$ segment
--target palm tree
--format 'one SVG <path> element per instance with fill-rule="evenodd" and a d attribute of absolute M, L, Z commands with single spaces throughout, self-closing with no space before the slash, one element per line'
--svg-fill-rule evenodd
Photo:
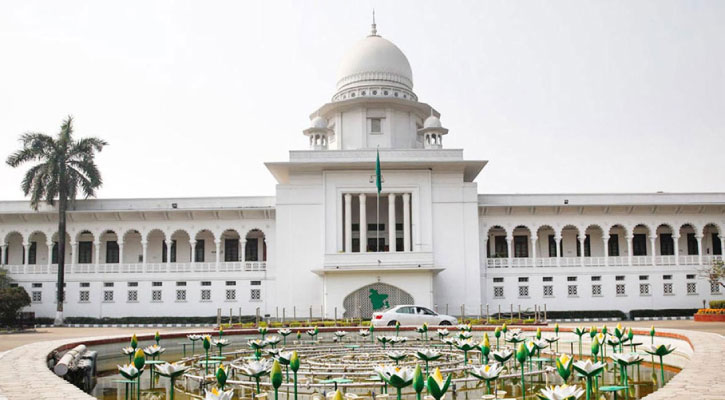
<path fill-rule="evenodd" d="M 73 118 L 69 115 L 62 125 L 59 133 L 55 138 L 41 133 L 25 133 L 20 138 L 23 147 L 9 156 L 6 162 L 10 167 L 17 167 L 21 164 L 33 161 L 38 162 L 27 171 L 20 187 L 26 196 L 30 196 L 30 204 L 36 212 L 42 200 L 53 207 L 58 200 L 58 242 L 57 311 L 55 321 L 56 325 L 63 325 L 63 306 L 66 229 L 66 211 L 69 203 L 73 203 L 79 190 L 87 198 L 95 195 L 95 191 L 102 185 L 102 179 L 94 160 L 96 152 L 100 152 L 107 143 L 99 138 L 84 138 L 73 140 Z"/>

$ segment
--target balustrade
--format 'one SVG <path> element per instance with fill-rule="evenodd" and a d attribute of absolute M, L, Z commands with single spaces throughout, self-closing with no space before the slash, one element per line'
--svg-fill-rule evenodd
<path fill-rule="evenodd" d="M 652 256 L 632 256 L 630 262 L 630 257 L 624 256 L 608 257 L 583 257 L 563 257 L 559 258 L 555 257 L 519 258 L 489 258 L 485 259 L 485 264 L 487 268 L 513 268 L 542 267 L 583 267 L 603 267 L 607 266 L 614 267 L 628 266 L 643 267 L 652 267 Z M 699 255 L 684 255 L 679 257 L 679 265 L 684 266 L 691 266 L 700 265 Z M 675 256 L 655 256 L 655 264 L 658 266 L 674 266 L 678 264 Z M 719 255 L 709 255 L 707 256 L 702 256 L 702 265 L 710 265 L 713 261 L 724 259 Z"/>
<path fill-rule="evenodd" d="M 97 274 L 136 273 L 186 273 L 197 272 L 201 273 L 208 272 L 266 272 L 267 261 L 246 261 L 244 262 L 236 262 L 204 263 L 122 263 L 78 264 L 66 266 L 66 274 Z M 48 265 L 42 264 L 34 265 L 2 265 L 11 274 L 57 274 L 57 264 Z"/>

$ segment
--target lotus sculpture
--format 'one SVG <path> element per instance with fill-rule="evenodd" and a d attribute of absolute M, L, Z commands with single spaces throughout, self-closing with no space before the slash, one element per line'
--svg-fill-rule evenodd
<path fill-rule="evenodd" d="M 283 339 L 279 336 L 274 335 L 267 337 L 265 340 L 265 342 L 273 348 L 275 348 L 277 344 L 279 344 L 282 340 Z"/>
<path fill-rule="evenodd" d="M 414 353 L 415 357 L 425 362 L 426 370 L 426 375 L 430 374 L 429 373 L 429 362 L 439 359 L 442 355 L 441 353 L 435 350 L 431 349 L 419 349 Z"/>
<path fill-rule="evenodd" d="M 396 388 L 397 392 L 397 399 L 401 400 L 402 389 L 412 383 L 413 377 L 413 369 L 409 367 L 387 366 L 380 366 L 375 368 L 375 371 L 385 383 Z"/>
<path fill-rule="evenodd" d="M 204 400 L 233 400 L 234 391 L 233 389 L 228 391 L 220 391 L 216 388 L 212 388 L 212 390 L 205 390 L 205 396 Z"/>
<path fill-rule="evenodd" d="M 286 346 L 286 337 L 293 333 L 292 332 L 290 329 L 285 328 L 277 330 L 279 331 L 276 332 L 283 337 L 283 345 Z"/>
<path fill-rule="evenodd" d="M 170 400 L 174 400 L 174 383 L 177 378 L 187 372 L 190 367 L 182 364 L 177 364 L 165 363 L 160 365 L 156 365 L 156 370 L 159 375 L 169 378 L 170 382 Z"/>
<path fill-rule="evenodd" d="M 202 340 L 202 335 L 194 334 L 189 334 L 191 335 L 187 335 L 187 337 L 192 343 L 192 356 L 195 352 L 195 343 L 200 340 Z"/>
<path fill-rule="evenodd" d="M 574 363 L 573 368 L 578 374 L 586 378 L 586 399 L 589 400 L 591 399 L 592 389 L 592 379 L 602 373 L 605 367 L 605 364 L 601 362 L 594 362 L 593 364 L 591 360 L 587 360 L 583 361 L 579 361 Z"/>
<path fill-rule="evenodd" d="M 247 362 L 241 365 L 232 364 L 232 367 L 236 369 L 241 375 L 247 376 L 255 380 L 257 392 L 258 395 L 260 392 L 260 383 L 261 377 L 269 374 L 271 370 L 272 366 L 272 361 L 263 359 L 261 360 L 255 360 Z"/>
<path fill-rule="evenodd" d="M 433 374 L 428 377 L 427 383 L 429 392 L 432 397 L 436 400 L 440 400 L 444 396 L 450 385 L 452 377 L 453 376 L 449 374 L 447 378 L 444 379 L 441 373 L 439 368 L 436 368 Z M 400 397 L 397 399 L 400 400 Z"/>
<path fill-rule="evenodd" d="M 393 351 L 389 351 L 385 354 L 392 360 L 395 361 L 396 365 L 398 365 L 400 360 L 404 359 L 406 357 L 406 353 L 404 351 L 400 351 L 392 350 Z"/>
<path fill-rule="evenodd" d="M 229 340 L 227 339 L 214 339 L 213 341 L 212 339 L 212 344 L 218 348 L 220 358 L 222 355 L 222 349 L 230 344 Z"/>
<path fill-rule="evenodd" d="M 560 386 L 551 386 L 544 388 L 542 388 L 540 394 L 537 394 L 538 398 L 544 400 L 577 400 L 585 391 L 577 386 L 572 385 L 572 386 L 564 384 Z"/>
<path fill-rule="evenodd" d="M 499 376 L 503 369 L 503 367 L 496 363 L 492 364 L 488 364 L 475 367 L 471 368 L 470 374 L 477 378 L 486 382 L 487 389 L 487 393 L 491 395 L 491 387 L 490 383 L 493 379 L 494 382 Z"/>
<path fill-rule="evenodd" d="M 669 344 L 663 344 L 656 346 L 652 345 L 648 347 L 644 348 L 644 351 L 651 355 L 659 357 L 660 361 L 661 377 L 661 386 L 663 386 L 665 382 L 664 371 L 664 367 L 663 360 L 664 356 L 671 354 L 675 349 L 675 347 Z"/>

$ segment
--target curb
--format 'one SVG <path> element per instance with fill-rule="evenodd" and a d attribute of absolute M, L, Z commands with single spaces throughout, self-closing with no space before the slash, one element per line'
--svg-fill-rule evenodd
<path fill-rule="evenodd" d="M 63 327 L 76 328 L 215 328 L 217 324 L 67 324 Z M 51 328 L 55 326 L 51 325 L 41 324 L 34 327 L 39 328 Z"/>
<path fill-rule="evenodd" d="M 645 321 L 656 320 L 654 321 L 663 320 L 692 320 L 695 318 L 691 316 L 677 316 L 675 317 L 635 317 L 634 321 Z"/>
<path fill-rule="evenodd" d="M 566 322 L 564 323 L 573 322 L 613 322 L 624 321 L 620 318 L 613 317 L 611 318 L 582 318 L 560 319 L 549 319 L 548 322 Z"/>

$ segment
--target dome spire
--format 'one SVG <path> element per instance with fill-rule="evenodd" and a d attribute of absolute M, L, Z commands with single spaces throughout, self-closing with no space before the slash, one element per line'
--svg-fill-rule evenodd
<path fill-rule="evenodd" d="M 369 36 L 377 36 L 377 32 L 375 18 L 375 11 L 373 8 L 372 13 L 372 20 L 371 31 L 371 35 Z"/>

